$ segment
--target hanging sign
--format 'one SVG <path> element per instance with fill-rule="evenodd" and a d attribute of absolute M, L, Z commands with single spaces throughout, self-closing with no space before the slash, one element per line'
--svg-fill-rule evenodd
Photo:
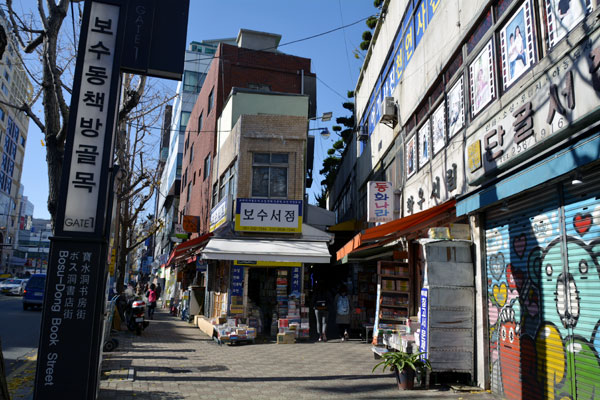
<path fill-rule="evenodd" d="M 391 182 L 384 182 L 370 181 L 368 185 L 368 191 L 367 195 L 368 201 L 367 205 L 368 209 L 368 222 L 388 222 L 393 220 L 393 205 L 394 201 L 393 192 L 393 186 Z"/>

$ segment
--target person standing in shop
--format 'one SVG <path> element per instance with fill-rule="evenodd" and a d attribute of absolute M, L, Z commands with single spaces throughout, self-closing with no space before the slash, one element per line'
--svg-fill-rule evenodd
<path fill-rule="evenodd" d="M 350 324 L 350 302 L 346 286 L 342 285 L 339 290 L 339 293 L 335 296 L 336 314 L 336 321 L 342 341 L 346 341 L 350 338 L 348 332 Z"/>
<path fill-rule="evenodd" d="M 327 340 L 326 332 L 327 328 L 327 320 L 329 315 L 328 310 L 328 306 L 329 304 L 327 292 L 322 285 L 318 285 L 316 289 L 315 294 L 313 298 L 313 306 L 316 318 L 316 328 L 318 336 L 318 342 L 322 341 L 326 342 Z"/>

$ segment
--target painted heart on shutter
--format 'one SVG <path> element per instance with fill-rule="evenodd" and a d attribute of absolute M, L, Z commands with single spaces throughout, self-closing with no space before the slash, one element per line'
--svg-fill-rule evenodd
<path fill-rule="evenodd" d="M 513 240 L 513 248 L 517 255 L 521 258 L 523 258 L 527 245 L 527 238 L 525 234 L 521 234 Z"/>
<path fill-rule="evenodd" d="M 503 254 L 500 252 L 489 257 L 489 269 L 493 277 L 498 280 L 502 278 L 504 273 L 505 263 Z"/>
<path fill-rule="evenodd" d="M 578 235 L 583 236 L 590 230 L 592 223 L 592 215 L 588 213 L 583 214 L 577 213 L 573 219 L 573 223 L 575 230 L 580 234 Z"/>
<path fill-rule="evenodd" d="M 496 301 L 499 306 L 502 307 L 506 304 L 507 296 L 507 287 L 505 283 L 500 284 L 502 285 L 494 285 L 493 288 L 493 294 Z"/>

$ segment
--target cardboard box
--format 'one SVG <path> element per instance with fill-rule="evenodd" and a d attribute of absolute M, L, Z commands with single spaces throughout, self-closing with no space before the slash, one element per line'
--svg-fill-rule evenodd
<path fill-rule="evenodd" d="M 279 333 L 277 336 L 277 344 L 294 344 L 295 342 L 295 334 L 293 333 Z"/>
<path fill-rule="evenodd" d="M 444 227 L 433 227 L 428 230 L 428 237 L 431 239 L 451 239 L 450 228 Z"/>
<path fill-rule="evenodd" d="M 470 229 L 468 224 L 450 224 L 450 234 L 452 239 L 456 239 L 471 240 Z"/>

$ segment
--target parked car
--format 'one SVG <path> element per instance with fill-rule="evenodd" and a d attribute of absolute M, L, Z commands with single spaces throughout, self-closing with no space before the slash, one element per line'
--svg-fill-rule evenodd
<path fill-rule="evenodd" d="M 31 307 L 41 307 L 43 302 L 45 288 L 46 274 L 35 274 L 31 276 L 25 288 L 23 299 L 23 309 L 27 310 Z"/>
<path fill-rule="evenodd" d="M 0 283 L 0 293 L 8 295 L 23 295 L 27 281 L 24 279 L 7 279 Z"/>

